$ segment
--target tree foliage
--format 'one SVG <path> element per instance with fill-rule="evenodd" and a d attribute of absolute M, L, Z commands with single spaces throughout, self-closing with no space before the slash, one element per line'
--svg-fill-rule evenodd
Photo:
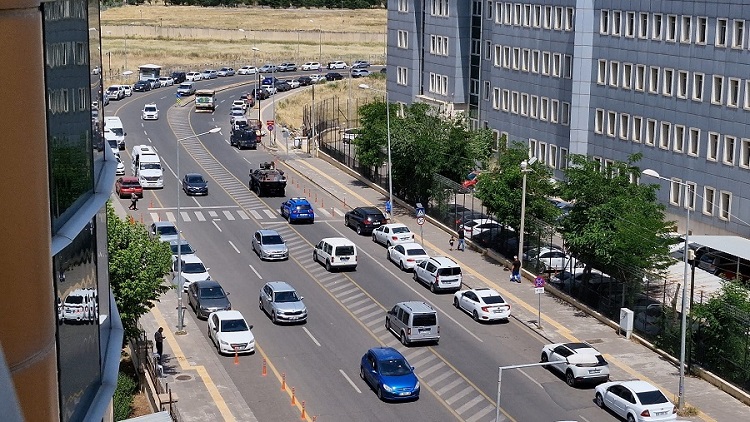
<path fill-rule="evenodd" d="M 170 271 L 171 261 L 171 251 L 168 244 L 149 238 L 144 224 L 127 222 L 117 216 L 112 205 L 107 205 L 107 222 L 110 283 L 127 336 L 135 336 L 138 332 L 137 325 L 139 318 L 151 309 L 162 294 L 170 289 L 164 283 L 163 277 Z"/>
<path fill-rule="evenodd" d="M 637 154 L 630 157 L 628 162 L 616 162 L 603 169 L 600 162 L 579 155 L 571 156 L 571 164 L 565 171 L 567 180 L 561 187 L 561 195 L 563 199 L 574 201 L 575 206 L 561 221 L 560 231 L 571 253 L 585 262 L 588 268 L 593 267 L 606 272 L 620 280 L 640 283 L 642 276 L 641 270 L 664 269 L 668 263 L 669 232 L 673 229 L 674 224 L 665 220 L 664 206 L 656 201 L 656 191 L 658 185 L 633 183 L 640 175 L 640 169 L 634 165 L 641 157 Z"/>

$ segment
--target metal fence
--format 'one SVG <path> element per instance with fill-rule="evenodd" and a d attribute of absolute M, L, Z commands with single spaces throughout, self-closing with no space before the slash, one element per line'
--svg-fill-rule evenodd
<path fill-rule="evenodd" d="M 160 407 L 158 411 L 168 411 L 173 422 L 183 422 L 176 402 L 177 398 L 173 396 L 169 383 L 164 382 L 164 365 L 160 365 L 156 359 L 156 355 L 153 349 L 153 344 L 148 338 L 145 331 L 141 328 L 139 336 L 135 339 L 131 339 L 130 343 L 133 351 L 134 363 L 140 374 L 149 378 L 150 384 L 154 386 L 155 391 L 152 392 L 157 396 L 151 399 Z"/>

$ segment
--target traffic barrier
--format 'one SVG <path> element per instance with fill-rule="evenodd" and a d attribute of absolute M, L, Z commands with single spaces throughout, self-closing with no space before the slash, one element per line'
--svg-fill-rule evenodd
<path fill-rule="evenodd" d="M 324 200 L 325 199 L 321 198 L 321 208 L 325 208 L 324 205 Z"/>
<path fill-rule="evenodd" d="M 238 350 L 236 346 L 235 348 L 235 352 L 234 363 L 235 365 L 239 365 Z"/>
<path fill-rule="evenodd" d="M 267 365 L 266 358 L 263 358 L 262 363 L 262 376 L 267 376 Z"/>
<path fill-rule="evenodd" d="M 149 209 L 152 209 L 153 207 L 153 199 L 151 199 L 150 202 Z"/>
<path fill-rule="evenodd" d="M 296 398 L 295 391 L 295 387 L 292 387 L 291 390 L 292 391 L 291 404 L 292 406 L 296 405 Z"/>
<path fill-rule="evenodd" d="M 143 214 L 142 212 L 140 215 L 140 223 L 142 224 L 144 223 Z"/>
<path fill-rule="evenodd" d="M 315 193 L 315 197 L 314 202 L 317 203 L 317 193 Z"/>
<path fill-rule="evenodd" d="M 286 390 L 286 377 L 285 373 L 282 373 L 282 381 L 281 390 L 284 391 Z"/>
<path fill-rule="evenodd" d="M 305 405 L 305 401 L 301 401 L 301 405 L 302 409 L 301 418 L 302 420 L 306 419 L 306 412 Z"/>

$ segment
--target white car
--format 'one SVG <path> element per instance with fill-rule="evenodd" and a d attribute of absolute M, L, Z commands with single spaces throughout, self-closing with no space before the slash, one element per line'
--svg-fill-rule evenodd
<path fill-rule="evenodd" d="M 349 129 L 345 129 L 342 135 L 342 139 L 343 143 L 350 143 L 354 141 L 359 135 L 360 133 L 360 129 L 358 128 L 347 128 Z"/>
<path fill-rule="evenodd" d="M 388 260 L 398 265 L 402 271 L 413 270 L 415 266 L 429 258 L 428 254 L 420 244 L 411 242 L 413 243 L 402 243 L 388 248 L 387 255 Z"/>
<path fill-rule="evenodd" d="M 278 90 L 277 89 L 274 85 L 266 84 L 262 84 L 261 87 L 262 88 L 266 90 L 270 95 L 274 95 L 276 94 Z"/>
<path fill-rule="evenodd" d="M 182 279 L 183 291 L 187 291 L 190 284 L 196 281 L 209 280 L 211 279 L 210 274 L 208 272 L 210 268 L 205 267 L 205 266 L 201 259 L 194 255 L 187 255 L 182 257 L 181 278 L 178 273 L 179 267 L 178 268 L 179 261 L 175 260 L 173 264 L 173 283 L 178 289 Z"/>
<path fill-rule="evenodd" d="M 246 101 L 239 99 L 241 100 L 234 100 L 232 103 L 232 109 L 235 109 L 235 107 L 238 107 L 242 109 L 243 111 L 246 110 L 247 106 L 247 102 Z"/>
<path fill-rule="evenodd" d="M 489 230 L 500 231 L 502 227 L 497 221 L 490 219 L 475 219 L 469 221 L 465 223 L 461 229 L 464 230 L 465 238 L 470 239 L 474 236 Z"/>
<path fill-rule="evenodd" d="M 382 244 L 388 247 L 401 243 L 409 243 L 414 242 L 414 235 L 406 225 L 399 223 L 392 223 L 388 224 L 382 225 L 373 230 L 372 235 L 372 239 L 374 242 Z"/>
<path fill-rule="evenodd" d="M 239 108 L 240 109 L 232 109 L 230 113 L 230 125 L 234 125 L 235 120 L 239 118 L 245 118 L 245 113 L 243 109 Z"/>
<path fill-rule="evenodd" d="M 328 68 L 329 70 L 338 69 L 347 69 L 348 67 L 347 63 L 343 61 L 336 61 L 332 62 L 328 62 Z"/>
<path fill-rule="evenodd" d="M 507 321 L 511 314 L 511 306 L 497 291 L 485 287 L 458 291 L 454 294 L 453 303 L 456 308 L 461 309 L 470 314 L 475 321 L 490 321 L 503 320 Z"/>
<path fill-rule="evenodd" d="M 321 67 L 320 63 L 316 62 L 306 62 L 301 66 L 301 70 L 306 71 L 311 71 L 315 70 L 318 71 L 322 68 Z"/>
<path fill-rule="evenodd" d="M 161 87 L 173 86 L 174 82 L 174 80 L 170 77 L 162 76 L 164 77 L 159 77 L 158 79 L 160 83 Z"/>
<path fill-rule="evenodd" d="M 526 253 L 525 261 L 535 264 L 538 272 L 544 272 L 559 271 L 566 268 L 569 269 L 577 267 L 577 261 L 569 259 L 567 255 L 562 251 L 553 247 L 542 247 L 531 249 Z"/>
<path fill-rule="evenodd" d="M 120 176 L 125 175 L 125 168 L 124 164 L 121 160 L 118 153 L 118 155 L 116 155 L 117 163 L 116 175 Z"/>
<path fill-rule="evenodd" d="M 211 313 L 208 318 L 208 335 L 220 354 L 250 353 L 254 353 L 255 349 L 255 340 L 251 330 L 253 326 L 249 325 L 241 313 L 236 310 L 223 310 Z"/>
<path fill-rule="evenodd" d="M 677 416 L 675 406 L 661 391 L 646 381 L 634 380 L 630 381 L 622 381 L 606 382 L 595 387 L 595 403 L 602 408 L 608 408 L 617 415 L 631 422 L 675 421 Z"/>
<path fill-rule="evenodd" d="M 605 382 L 609 380 L 610 371 L 607 362 L 599 352 L 589 344 L 580 342 L 576 343 L 556 343 L 543 346 L 541 354 L 541 362 L 559 362 L 559 364 L 547 366 L 564 375 L 566 383 L 571 387 L 584 382 Z M 591 357 L 592 364 L 571 363 L 568 358 L 573 355 L 586 356 Z"/>
<path fill-rule="evenodd" d="M 142 114 L 142 119 L 145 120 L 158 120 L 159 116 L 159 112 L 157 107 L 156 104 L 150 103 L 152 104 L 146 104 L 143 109 Z"/>
<path fill-rule="evenodd" d="M 300 87 L 300 83 L 298 79 L 290 79 L 292 80 L 288 80 L 287 82 L 293 90 Z"/>
<path fill-rule="evenodd" d="M 254 66 L 244 66 L 239 69 L 238 68 L 237 74 L 240 75 L 252 75 L 257 73 L 258 72 L 256 67 Z"/>
<path fill-rule="evenodd" d="M 195 249 L 190 245 L 188 241 L 182 239 L 180 240 L 174 240 L 169 242 L 172 255 L 172 263 L 174 264 L 178 257 L 179 252 L 180 258 L 190 256 L 195 256 Z"/>
<path fill-rule="evenodd" d="M 203 79 L 202 76 L 203 75 L 199 72 L 188 72 L 186 75 L 186 81 L 199 81 Z"/>
<path fill-rule="evenodd" d="M 130 85 L 122 85 L 124 92 L 125 96 L 128 97 L 132 96 L 132 86 Z"/>

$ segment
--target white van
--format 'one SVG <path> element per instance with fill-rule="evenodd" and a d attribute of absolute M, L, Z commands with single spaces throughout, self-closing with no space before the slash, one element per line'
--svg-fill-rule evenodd
<path fill-rule="evenodd" d="M 115 116 L 104 116 L 104 122 L 105 128 L 112 132 L 118 141 L 118 145 L 120 150 L 125 150 L 125 138 L 126 134 L 124 131 L 123 125 L 119 117 Z"/>
<path fill-rule="evenodd" d="M 330 271 L 334 268 L 347 268 L 356 269 L 357 263 L 357 248 L 355 244 L 346 238 L 340 237 L 334 238 L 323 238 L 315 247 L 313 253 L 313 259 L 318 262 L 325 265 L 326 270 Z"/>
<path fill-rule="evenodd" d="M 163 188 L 163 171 L 161 165 L 160 159 L 153 147 L 146 145 L 135 145 L 131 153 L 132 160 L 131 169 L 133 176 L 138 178 L 140 183 L 143 188 Z"/>
<path fill-rule="evenodd" d="M 97 321 L 97 313 L 98 309 L 97 298 L 97 294 L 95 289 L 76 289 L 67 295 L 62 306 L 62 321 L 67 322 L 76 322 L 89 323 Z"/>

